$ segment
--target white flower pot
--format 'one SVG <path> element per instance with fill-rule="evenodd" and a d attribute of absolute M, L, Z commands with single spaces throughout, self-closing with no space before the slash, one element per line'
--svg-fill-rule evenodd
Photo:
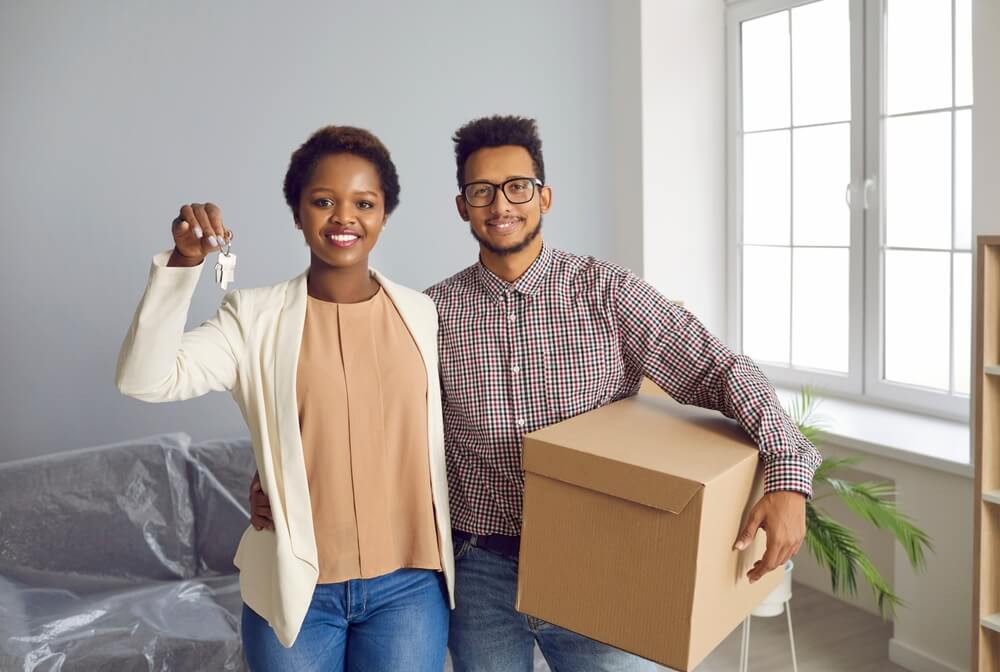
<path fill-rule="evenodd" d="M 784 611 L 784 606 L 792 595 L 792 576 L 793 562 L 789 559 L 784 568 L 784 576 L 782 582 L 755 608 L 751 612 L 751 616 L 764 617 L 771 617 L 781 615 Z"/>

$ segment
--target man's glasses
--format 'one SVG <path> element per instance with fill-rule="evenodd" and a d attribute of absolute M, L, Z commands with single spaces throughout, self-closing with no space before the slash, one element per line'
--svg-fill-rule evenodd
<path fill-rule="evenodd" d="M 536 188 L 544 185 L 538 178 L 516 177 L 506 180 L 501 185 L 483 181 L 470 182 L 462 186 L 462 194 L 467 204 L 472 207 L 485 207 L 490 205 L 494 202 L 498 190 L 502 190 L 507 200 L 512 204 L 520 204 L 528 202 L 533 198 Z"/>

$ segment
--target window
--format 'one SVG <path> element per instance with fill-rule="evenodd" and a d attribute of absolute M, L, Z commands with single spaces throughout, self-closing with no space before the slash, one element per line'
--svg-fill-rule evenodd
<path fill-rule="evenodd" d="M 747 0 L 731 4 L 728 14 L 731 266 L 730 299 L 731 342 L 758 362 L 776 384 L 809 384 L 836 394 L 957 419 L 967 418 L 970 371 L 971 309 L 971 0 Z"/>

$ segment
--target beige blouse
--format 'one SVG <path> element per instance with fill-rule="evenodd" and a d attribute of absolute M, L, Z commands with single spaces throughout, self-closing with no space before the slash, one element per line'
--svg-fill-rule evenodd
<path fill-rule="evenodd" d="M 354 304 L 337 304 L 309 297 L 298 365 L 296 387 L 299 418 L 319 562 L 319 584 L 379 576 L 403 567 L 441 570 L 429 472 L 427 421 L 427 375 L 420 352 L 391 300 L 381 288 L 370 300 Z"/>

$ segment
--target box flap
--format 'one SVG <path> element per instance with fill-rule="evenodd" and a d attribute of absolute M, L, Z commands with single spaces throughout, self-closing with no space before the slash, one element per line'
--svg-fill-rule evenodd
<path fill-rule="evenodd" d="M 643 395 L 626 399 L 564 421 L 525 436 L 523 470 L 675 513 L 680 513 L 698 490 L 745 460 L 757 460 L 757 448 L 738 425 L 717 412 L 678 404 L 671 399 Z"/>
<path fill-rule="evenodd" d="M 533 439 L 530 450 L 525 440 L 524 469 L 529 472 L 673 513 L 681 513 L 695 494 L 704 487 L 702 483 L 576 450 L 572 448 Z"/>

